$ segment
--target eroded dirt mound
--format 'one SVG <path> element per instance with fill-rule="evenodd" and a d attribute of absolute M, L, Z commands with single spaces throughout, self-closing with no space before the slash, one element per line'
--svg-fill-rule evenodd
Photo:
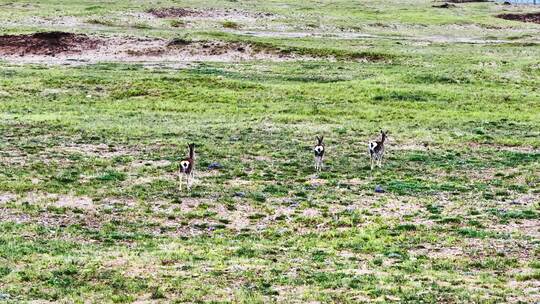
<path fill-rule="evenodd" d="M 169 7 L 171 8 L 157 8 L 148 10 L 147 12 L 159 18 L 177 18 L 181 17 L 200 16 L 202 15 L 202 12 L 195 10 L 191 9 L 174 7 Z"/>
<path fill-rule="evenodd" d="M 95 39 L 83 34 L 77 34 L 61 32 L 43 32 L 27 35 L 8 35 L 0 36 L 0 54 L 7 55 L 16 55 L 20 56 L 29 55 L 41 55 L 54 56 L 58 54 L 63 54 L 67 53 L 76 54 L 87 50 L 96 49 L 99 44 L 99 40 Z"/>
<path fill-rule="evenodd" d="M 540 24 L 540 12 L 535 12 L 537 13 L 519 14 L 501 14 L 496 17 L 508 20 L 518 21 L 536 23 Z"/>
<path fill-rule="evenodd" d="M 456 7 L 455 5 L 447 3 L 443 3 L 443 4 L 438 5 L 434 5 L 431 7 L 438 8 L 451 8 Z"/>
<path fill-rule="evenodd" d="M 243 43 L 231 42 L 216 41 L 206 42 L 184 43 L 180 43 L 173 41 L 168 44 L 168 48 L 176 48 L 180 49 L 185 48 L 189 45 L 192 50 L 197 50 L 197 53 L 201 55 L 221 55 L 226 54 L 230 52 L 249 53 L 262 53 L 266 52 L 269 53 L 272 51 L 267 51 L 257 48 L 255 48 L 248 44 Z M 279 55 L 284 56 L 283 53 Z"/>
<path fill-rule="evenodd" d="M 241 42 L 211 41 L 193 41 L 182 39 L 167 40 L 155 38 L 90 36 L 79 34 L 60 32 L 49 32 L 27 35 L 10 35 L 0 36 L 0 59 L 18 63 L 73 64 L 79 64 L 103 62 L 116 62 L 181 63 L 203 61 L 228 62 L 255 60 L 283 61 L 288 60 L 311 60 L 315 57 L 285 52 L 269 47 L 263 47 Z"/>
<path fill-rule="evenodd" d="M 262 12 L 255 13 L 234 9 L 226 9 L 222 10 L 214 9 L 207 9 L 201 10 L 188 8 L 174 7 L 169 7 L 167 8 L 157 8 L 148 10 L 147 12 L 159 18 L 179 18 L 188 17 L 211 18 L 229 18 L 233 19 L 244 18 L 261 18 L 273 16 L 273 13 L 260 13 Z"/>
<path fill-rule="evenodd" d="M 446 2 L 455 3 L 466 3 L 483 2 L 490 2 L 490 0 L 449 0 Z"/>
<path fill-rule="evenodd" d="M 294 60 L 307 60 L 315 58 L 290 53 L 286 53 L 276 49 L 259 47 L 248 43 L 219 41 L 187 41 L 180 39 L 181 40 L 161 41 L 142 41 L 142 43 L 136 44 L 132 43 L 126 44 L 125 53 L 129 56 L 150 59 L 153 57 L 168 60 L 180 59 L 182 61 L 217 61 L 224 62 L 254 60 L 269 60 L 273 61 Z"/>

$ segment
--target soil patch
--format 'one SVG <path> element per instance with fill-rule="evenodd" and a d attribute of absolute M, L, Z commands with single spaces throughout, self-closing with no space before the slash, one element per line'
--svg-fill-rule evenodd
<path fill-rule="evenodd" d="M 62 146 L 58 146 L 51 149 L 51 152 L 55 152 L 67 154 L 81 154 L 89 157 L 110 158 L 122 156 L 130 156 L 137 155 L 137 151 L 133 148 L 121 147 L 112 147 L 105 144 L 101 144 L 97 145 L 93 144 L 67 144 Z"/>
<path fill-rule="evenodd" d="M 540 12 L 534 12 L 536 13 L 518 14 L 501 14 L 497 15 L 498 18 L 507 19 L 505 20 L 519 21 L 532 23 L 536 23 L 540 24 Z"/>
<path fill-rule="evenodd" d="M 78 54 L 85 50 L 98 48 L 99 40 L 91 38 L 87 35 L 62 32 L 43 32 L 29 35 L 10 35 L 0 36 L 0 53 L 4 55 L 15 55 L 24 56 L 28 54 L 35 55 L 43 55 L 54 56 L 60 53 Z"/>
<path fill-rule="evenodd" d="M 444 4 L 437 5 L 433 5 L 434 8 L 451 8 L 456 7 L 456 5 L 448 3 L 442 3 Z"/>
<path fill-rule="evenodd" d="M 16 199 L 16 195 L 11 193 L 0 193 L 0 204 L 1 204 L 12 201 Z"/>
<path fill-rule="evenodd" d="M 277 49 L 240 42 L 167 40 L 154 38 L 119 37 L 91 36 L 80 34 L 57 32 L 47 32 L 28 35 L 8 35 L 0 36 L 0 56 L 5 60 L 18 63 L 73 64 L 79 64 L 103 62 L 179 62 L 183 63 L 188 62 L 208 61 L 221 62 L 232 62 L 252 60 L 267 60 L 274 61 L 297 60 L 314 60 L 314 57 L 287 52 L 283 52 Z"/>
<path fill-rule="evenodd" d="M 147 11 L 149 13 L 159 18 L 175 18 L 184 17 L 197 16 L 201 16 L 203 13 L 197 10 L 184 8 L 171 7 L 169 8 L 154 8 Z"/>
<path fill-rule="evenodd" d="M 453 3 L 467 3 L 484 2 L 490 2 L 490 0 L 449 0 L 446 2 Z"/>
<path fill-rule="evenodd" d="M 195 18 L 214 18 L 218 19 L 222 18 L 233 19 L 256 19 L 274 16 L 272 13 L 265 13 L 259 12 L 255 13 L 234 9 L 226 9 L 222 10 L 214 9 L 207 9 L 201 10 L 188 8 L 174 7 L 169 7 L 167 8 L 157 8 L 148 10 L 147 12 L 158 18 L 184 18 L 188 17 Z"/>
<path fill-rule="evenodd" d="M 86 196 L 79 197 L 75 196 L 67 195 L 62 195 L 58 197 L 58 199 L 54 205 L 58 207 L 72 208 L 87 209 L 94 209 L 93 202 L 92 204 L 92 199 Z"/>

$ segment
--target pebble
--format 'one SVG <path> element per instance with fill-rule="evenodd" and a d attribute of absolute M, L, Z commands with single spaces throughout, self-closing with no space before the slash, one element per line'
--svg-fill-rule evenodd
<path fill-rule="evenodd" d="M 219 163 L 218 162 L 214 162 L 212 163 L 208 166 L 208 169 L 212 170 L 215 169 L 220 169 L 224 167 Z"/>
<path fill-rule="evenodd" d="M 236 197 L 245 197 L 246 195 L 246 193 L 244 192 L 235 192 L 233 196 Z"/>

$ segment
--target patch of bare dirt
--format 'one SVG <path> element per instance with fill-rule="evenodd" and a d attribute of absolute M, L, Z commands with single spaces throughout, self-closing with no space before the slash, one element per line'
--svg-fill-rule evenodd
<path fill-rule="evenodd" d="M 432 259 L 452 259 L 464 255 L 462 248 L 458 247 L 445 247 L 440 245 L 428 244 L 424 244 L 426 245 L 421 245 L 417 248 L 409 251 L 409 255 L 410 254 L 414 256 L 419 256 L 423 255 L 428 257 Z"/>
<path fill-rule="evenodd" d="M 495 232 L 520 235 L 532 238 L 533 239 L 540 240 L 540 220 L 536 219 L 525 219 L 514 222 L 511 222 L 507 224 L 498 224 L 490 226 L 488 230 Z"/>
<path fill-rule="evenodd" d="M 203 10 L 187 8 L 175 7 L 170 7 L 166 8 L 157 8 L 148 10 L 147 12 L 159 18 L 183 18 L 187 17 L 206 18 L 226 18 L 231 19 L 252 18 L 257 19 L 261 18 L 270 17 L 274 15 L 271 13 L 264 13 L 258 12 L 256 13 L 244 11 L 236 9 L 226 9 L 222 10 L 214 9 L 205 9 Z"/>
<path fill-rule="evenodd" d="M 525 280 L 527 281 L 510 280 L 507 284 L 508 288 L 521 291 L 524 294 L 517 296 L 512 296 L 507 299 L 508 303 L 540 303 L 540 280 Z"/>
<path fill-rule="evenodd" d="M 308 184 L 314 187 L 317 187 L 325 185 L 329 182 L 328 181 L 324 179 L 317 178 L 316 175 L 312 175 L 314 176 L 309 180 Z"/>
<path fill-rule="evenodd" d="M 358 205 L 355 202 L 355 206 L 357 209 L 366 208 L 366 207 L 374 214 L 379 215 L 385 218 L 402 218 L 406 216 L 410 216 L 420 212 L 423 210 L 423 206 L 415 199 L 411 197 L 399 197 L 391 196 L 388 198 L 374 196 L 369 199 L 364 198 Z"/>
<path fill-rule="evenodd" d="M 230 210 L 225 206 L 221 204 L 216 204 L 212 209 L 212 211 L 216 212 L 219 218 L 227 220 L 227 228 L 237 231 L 249 228 L 254 228 L 255 225 L 252 224 L 249 218 L 250 215 L 257 213 L 257 210 L 251 206 L 247 204 L 240 204 L 235 207 L 234 210 Z"/>
<path fill-rule="evenodd" d="M 525 22 L 532 23 L 536 23 L 540 24 L 540 12 L 534 12 L 536 13 L 518 14 L 514 14 L 510 13 L 506 14 L 500 14 L 496 16 L 500 18 L 508 20 Z"/>
<path fill-rule="evenodd" d="M 406 151 L 427 151 L 430 149 L 429 144 L 429 142 L 420 142 L 422 143 L 415 142 L 417 143 L 409 142 L 397 142 L 394 144 L 392 144 L 392 150 L 396 150 L 401 151 L 399 150 Z"/>
<path fill-rule="evenodd" d="M 69 212 L 62 214 L 44 211 L 34 214 L 28 214 L 23 211 L 14 209 L 0 208 L 0 222 L 12 222 L 20 224 L 30 224 L 41 225 L 45 227 L 57 228 L 58 227 L 65 227 L 73 225 L 81 225 L 88 228 L 98 229 L 105 223 L 110 221 L 110 219 L 103 219 L 104 215 L 98 217 L 95 213 L 91 216 L 87 214 L 81 214 Z"/>
<path fill-rule="evenodd" d="M 490 0 L 449 0 L 446 2 L 453 3 L 466 3 L 483 2 L 490 2 Z"/>
<path fill-rule="evenodd" d="M 18 165 L 18 166 L 26 164 L 27 160 L 27 155 L 22 151 L 18 149 L 10 149 L 4 148 L 0 153 L 0 164 L 1 162 L 4 166 L 11 165 Z"/>
<path fill-rule="evenodd" d="M 0 204 L 1 204 L 12 201 L 16 199 L 16 195 L 11 193 L 0 193 Z"/>
<path fill-rule="evenodd" d="M 32 204 L 36 204 L 46 206 L 51 206 L 63 208 L 79 209 L 90 210 L 94 210 L 95 206 L 91 198 L 86 196 L 64 195 L 57 194 L 53 193 L 33 192 L 28 192 L 25 197 L 20 198 L 24 201 L 28 202 Z"/>
<path fill-rule="evenodd" d="M 165 39 L 151 38 L 121 37 L 91 36 L 80 34 L 57 32 L 47 32 L 28 35 L 8 35 L 0 36 L 0 56 L 7 61 L 19 63 L 74 64 L 105 62 L 193 62 L 202 61 L 231 62 L 251 60 L 269 60 L 274 61 L 297 60 L 312 60 L 316 58 L 289 53 L 283 53 L 276 49 L 259 47 L 248 43 L 217 41 L 187 41 L 180 39 L 170 41 Z"/>
<path fill-rule="evenodd" d="M 529 260 L 535 258 L 534 247 L 536 246 L 530 241 L 513 238 L 511 239 L 487 239 L 483 240 L 473 239 L 467 239 L 464 244 L 460 246 L 467 257 L 480 260 L 489 257 L 503 256 L 509 258 L 515 258 L 521 260 Z"/>
<path fill-rule="evenodd" d="M 2 25 L 12 28 L 30 27 L 35 28 L 56 28 L 60 29 L 67 28 L 76 28 L 85 27 L 85 29 L 98 29 L 104 27 L 96 24 L 90 24 L 86 23 L 79 18 L 72 16 L 50 16 L 44 17 L 36 16 L 32 16 L 27 18 L 10 20 L 2 20 Z"/>
<path fill-rule="evenodd" d="M 320 216 L 320 211 L 316 209 L 312 208 L 307 208 L 302 211 L 302 216 L 309 218 L 312 218 Z"/>
<path fill-rule="evenodd" d="M 197 10 L 185 8 L 171 7 L 167 8 L 161 8 L 151 9 L 147 11 L 149 13 L 159 18 L 175 18 L 193 16 L 199 16 L 203 14 L 202 12 Z"/>
<path fill-rule="evenodd" d="M 54 56 L 57 54 L 76 54 L 80 53 L 84 50 L 97 48 L 100 41 L 83 34 L 77 34 L 62 32 L 43 32 L 29 35 L 8 35 L 0 36 L 0 53 L 4 55 L 13 55 L 17 56 L 34 55 L 43 55 Z"/>
<path fill-rule="evenodd" d="M 456 7 L 456 5 L 448 3 L 444 3 L 439 5 L 434 5 L 431 7 L 438 8 L 452 8 Z"/>
<path fill-rule="evenodd" d="M 524 194 L 526 195 L 519 195 L 514 199 L 512 200 L 512 204 L 519 205 L 525 205 L 523 206 L 531 205 L 537 202 L 540 202 L 540 195 L 528 194 Z"/>
<path fill-rule="evenodd" d="M 84 196 L 81 197 L 68 195 L 60 195 L 55 203 L 55 206 L 59 207 L 72 208 L 88 209 L 89 210 L 94 208 L 94 206 L 91 198 Z"/>
<path fill-rule="evenodd" d="M 171 165 L 171 161 L 167 160 L 138 160 L 133 162 L 131 165 L 134 168 L 140 168 L 147 167 L 154 168 L 167 167 Z"/>
<path fill-rule="evenodd" d="M 134 151 L 126 148 L 114 147 L 104 144 L 94 145 L 96 144 L 71 144 L 63 146 L 58 146 L 53 148 L 51 152 L 70 153 L 79 153 L 90 157 L 94 157 L 111 158 L 121 156 L 134 155 L 137 153 Z"/>
<path fill-rule="evenodd" d="M 471 149 L 483 149 L 481 148 L 489 149 L 493 149 L 497 151 L 517 152 L 520 153 L 540 153 L 540 148 L 538 148 L 531 146 L 524 145 L 520 146 L 511 146 L 492 143 L 485 143 L 469 142 L 468 145 Z"/>
<path fill-rule="evenodd" d="M 200 204 L 201 204 L 207 201 L 203 199 L 193 198 L 182 198 L 181 203 L 179 207 L 182 212 L 190 212 L 198 208 Z"/>

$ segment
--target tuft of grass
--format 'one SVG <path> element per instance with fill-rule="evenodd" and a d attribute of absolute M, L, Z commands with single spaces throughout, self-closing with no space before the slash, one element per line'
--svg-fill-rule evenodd
<path fill-rule="evenodd" d="M 92 19 L 87 19 L 85 22 L 89 24 L 101 25 L 106 26 L 115 26 L 115 23 L 111 20 L 106 19 L 102 18 L 90 18 Z"/>
<path fill-rule="evenodd" d="M 122 172 L 120 172 L 113 170 L 107 170 L 106 172 L 101 175 L 97 177 L 97 180 L 102 181 L 124 181 L 126 178 L 126 174 Z"/>
<path fill-rule="evenodd" d="M 225 21 L 221 23 L 224 28 L 233 29 L 238 29 L 240 28 L 240 24 L 236 23 L 238 22 L 230 21 Z"/>
<path fill-rule="evenodd" d="M 540 271 L 534 271 L 534 272 L 526 274 L 520 274 L 516 276 L 516 279 L 519 281 L 528 281 L 533 280 L 537 281 L 540 280 Z"/>
<path fill-rule="evenodd" d="M 171 27 L 178 28 L 186 26 L 187 23 L 185 21 L 181 20 L 171 20 L 169 23 Z"/>

